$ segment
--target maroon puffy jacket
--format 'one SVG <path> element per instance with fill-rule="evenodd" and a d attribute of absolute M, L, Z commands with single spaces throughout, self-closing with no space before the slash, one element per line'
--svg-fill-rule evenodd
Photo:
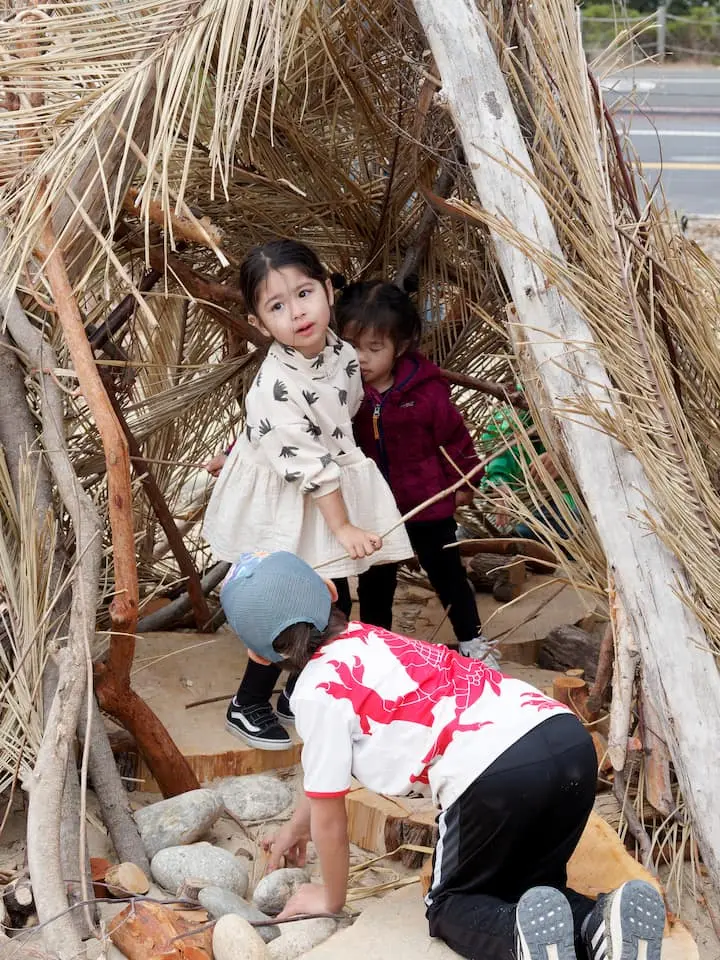
<path fill-rule="evenodd" d="M 470 436 L 461 415 L 450 399 L 450 388 L 439 368 L 419 353 L 411 352 L 400 357 L 396 367 L 394 385 L 383 395 L 366 385 L 364 398 L 354 420 L 354 430 L 357 443 L 364 453 L 375 461 L 388 482 L 402 515 L 457 481 L 460 476 L 439 449 L 441 445 L 464 473 L 474 467 L 479 461 Z M 451 516 L 455 509 L 454 495 L 448 495 L 424 510 L 412 519 L 422 521 L 443 519 Z M 480 478 L 479 472 L 473 479 L 477 482 Z"/>

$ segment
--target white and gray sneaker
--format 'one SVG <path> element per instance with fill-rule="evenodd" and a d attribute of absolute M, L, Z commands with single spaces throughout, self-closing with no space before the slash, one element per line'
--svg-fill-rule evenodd
<path fill-rule="evenodd" d="M 574 945 L 574 925 L 572 912 L 566 897 L 558 890 L 551 887 L 540 886 L 529 889 L 519 900 L 516 910 L 516 960 L 576 960 Z"/>
<path fill-rule="evenodd" d="M 268 703 L 245 705 L 236 704 L 234 696 L 228 707 L 226 715 L 226 729 L 243 740 L 250 745 L 265 750 L 283 750 L 289 748 L 292 744 L 291 738 Z"/>
<path fill-rule="evenodd" d="M 582 937 L 590 960 L 660 960 L 665 919 L 665 906 L 661 895 L 651 884 L 640 880 L 632 880 L 625 883 L 612 893 L 600 899 L 583 924 Z"/>
<path fill-rule="evenodd" d="M 492 652 L 496 645 L 496 641 L 491 641 L 482 634 L 472 640 L 458 643 L 458 649 L 461 655 L 466 657 L 481 660 L 489 667 L 496 670 L 500 670 L 498 658 Z"/>

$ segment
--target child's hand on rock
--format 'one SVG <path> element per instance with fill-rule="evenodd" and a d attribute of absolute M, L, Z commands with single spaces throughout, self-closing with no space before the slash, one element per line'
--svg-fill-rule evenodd
<path fill-rule="evenodd" d="M 336 536 L 352 560 L 370 556 L 382 547 L 382 538 L 377 534 L 364 530 L 347 522 L 336 531 Z"/>
<path fill-rule="evenodd" d="M 308 883 L 299 887 L 294 895 L 290 898 L 282 911 L 276 919 L 284 919 L 295 916 L 311 914 L 333 913 L 328 907 L 327 892 L 324 885 Z"/>

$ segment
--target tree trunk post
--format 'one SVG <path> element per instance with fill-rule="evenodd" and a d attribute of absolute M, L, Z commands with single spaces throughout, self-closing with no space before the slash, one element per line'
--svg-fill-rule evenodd
<path fill-rule="evenodd" d="M 553 403 L 555 421 L 601 541 L 629 627 L 639 647 L 647 690 L 661 716 L 669 718 L 664 734 L 691 814 L 703 858 L 716 890 L 720 889 L 720 807 L 717 802 L 713 761 L 720 735 L 720 676 L 702 626 L 682 597 L 688 581 L 682 566 L 642 518 L 648 513 L 655 518 L 648 476 L 633 453 L 596 428 L 592 418 L 576 413 L 579 399 L 590 399 L 609 413 L 615 413 L 611 384 L 586 321 L 559 293 L 528 255 L 493 233 L 496 255 L 515 305 L 510 330 L 518 352 L 523 352 Z M 520 171 L 532 171 L 532 165 L 502 72 L 481 14 L 472 0 L 414 0 L 414 5 L 442 78 L 444 96 L 454 117 L 481 203 L 486 213 L 511 223 L 533 246 L 561 261 L 564 257 L 550 217 L 539 193 Z"/>

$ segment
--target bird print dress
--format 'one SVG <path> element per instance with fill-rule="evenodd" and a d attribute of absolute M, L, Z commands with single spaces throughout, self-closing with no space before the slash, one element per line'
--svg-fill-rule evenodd
<path fill-rule="evenodd" d="M 390 489 L 375 463 L 359 450 L 353 438 L 352 419 L 362 401 L 363 389 L 357 357 L 352 346 L 328 331 L 327 345 L 318 356 L 308 359 L 291 347 L 273 343 L 246 397 L 246 430 L 231 451 L 217 481 L 207 509 L 203 532 L 217 559 L 233 562 L 243 552 L 286 550 L 295 553 L 328 578 L 356 575 L 379 563 L 397 562 L 412 556 L 413 552 Z M 383 536 L 383 547 L 369 558 L 349 559 L 326 523 L 314 500 L 340 489 L 351 524 Z"/>

